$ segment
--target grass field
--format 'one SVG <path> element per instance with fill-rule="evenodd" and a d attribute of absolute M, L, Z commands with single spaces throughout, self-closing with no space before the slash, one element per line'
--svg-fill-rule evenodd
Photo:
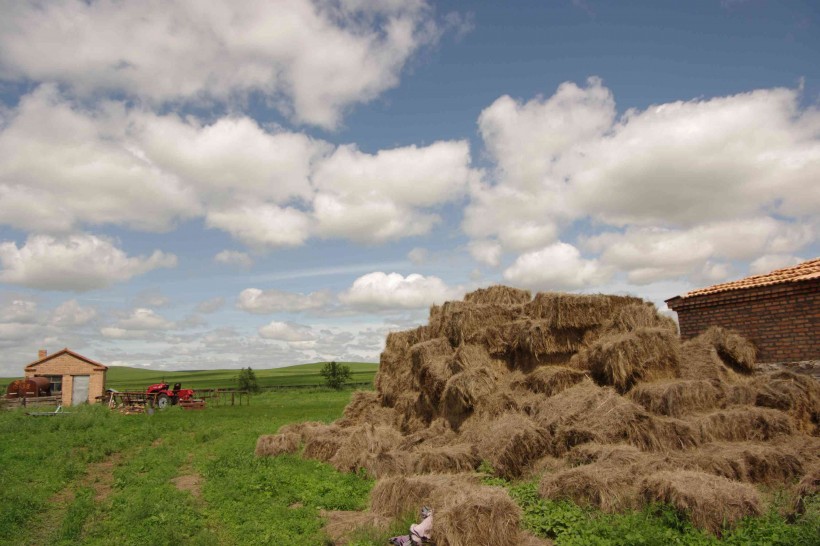
<path fill-rule="evenodd" d="M 140 391 L 145 389 L 148 385 L 164 381 L 172 384 L 179 382 L 186 388 L 202 389 L 211 388 L 227 388 L 236 387 L 239 370 L 233 369 L 190 371 L 158 371 L 129 367 L 109 366 L 106 378 L 106 387 L 122 391 Z M 324 378 L 318 374 L 324 363 L 307 364 L 278 368 L 253 370 L 261 387 L 290 386 L 297 385 L 324 385 Z M 351 383 L 371 383 L 378 367 L 376 363 L 343 362 L 351 368 Z M 0 389 L 5 393 L 5 388 L 14 378 L 0 378 Z"/>
<path fill-rule="evenodd" d="M 356 510 L 366 508 L 373 481 L 361 475 L 337 473 L 331 466 L 291 455 L 257 459 L 253 453 L 258 435 L 275 432 L 283 423 L 307 420 L 331 421 L 339 417 L 352 392 L 317 388 L 274 391 L 252 397 L 251 405 L 211 407 L 192 413 L 175 407 L 149 415 L 124 415 L 100 406 L 77 406 L 64 416 L 30 417 L 22 410 L 0 411 L 0 544 L 34 546 L 87 544 L 164 545 L 234 545 L 321 546 L 326 544 L 321 510 Z M 536 482 L 511 483 L 487 476 L 486 483 L 507 488 L 523 509 L 522 525 L 536 534 L 554 539 L 558 545 L 710 545 L 729 544 L 810 545 L 820 543 L 820 503 L 812 503 L 806 516 L 790 524 L 775 510 L 763 517 L 747 520 L 721 540 L 694 529 L 684 518 L 661 506 L 626 515 L 608 515 L 579 508 L 569 503 L 543 500 L 536 493 Z M 362 530 L 349 546 L 384 546 L 388 537 L 407 527 L 408 519 L 386 531 Z"/>

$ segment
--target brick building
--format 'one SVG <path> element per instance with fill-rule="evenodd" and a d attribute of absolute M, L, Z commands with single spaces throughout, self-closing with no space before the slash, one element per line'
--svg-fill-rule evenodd
<path fill-rule="evenodd" d="M 65 348 L 49 356 L 45 350 L 39 350 L 39 359 L 25 366 L 25 377 L 47 377 L 51 383 L 52 395 L 61 395 L 63 406 L 75 405 L 87 402 L 94 403 L 97 396 L 101 396 L 105 388 L 105 383 L 107 367 L 101 364 Z"/>
<path fill-rule="evenodd" d="M 682 340 L 694 337 L 712 325 L 733 329 L 752 341 L 758 348 L 758 361 L 762 363 L 778 363 L 820 360 L 820 257 L 794 266 L 700 289 L 666 300 L 668 307 L 677 312 Z"/>

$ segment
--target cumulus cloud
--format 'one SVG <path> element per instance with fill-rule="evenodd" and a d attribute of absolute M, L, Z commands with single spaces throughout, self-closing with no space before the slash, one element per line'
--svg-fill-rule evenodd
<path fill-rule="evenodd" d="M 797 256 L 776 254 L 767 254 L 760 257 L 751 262 L 749 269 L 749 273 L 753 275 L 769 273 L 774 270 L 793 266 L 806 260 Z"/>
<path fill-rule="evenodd" d="M 539 290 L 567 290 L 578 289 L 604 282 L 610 277 L 611 271 L 604 267 L 596 260 L 584 259 L 578 249 L 568 243 L 558 242 L 539 250 L 523 254 L 508 268 L 502 273 L 505 279 L 517 285 Z"/>
<path fill-rule="evenodd" d="M 363 242 L 378 243 L 410 235 L 426 234 L 440 219 L 428 210 L 462 196 L 470 182 L 478 178 L 478 173 L 470 167 L 469 144 L 465 141 L 441 141 L 425 147 L 412 146 L 380 151 L 375 154 L 363 153 L 354 146 L 340 146 L 328 157 L 319 163 L 312 178 L 318 192 L 314 200 L 314 213 L 317 223 L 317 234 L 326 237 L 344 237 Z"/>
<path fill-rule="evenodd" d="M 519 101 L 504 95 L 483 111 L 479 118 L 479 129 L 494 167 L 491 178 L 470 185 L 470 201 L 464 213 L 463 228 L 472 239 L 469 249 L 477 261 L 493 265 L 505 251 L 518 253 L 520 261 L 507 272 L 521 274 L 521 267 L 542 249 L 571 234 L 587 233 L 577 241 L 589 251 L 601 253 L 600 264 L 627 270 L 631 282 L 644 283 L 690 274 L 711 279 L 730 272 L 726 261 L 750 260 L 762 254 L 791 254 L 812 243 L 816 230 L 814 219 L 820 207 L 820 187 L 814 181 L 820 173 L 820 111 L 800 106 L 799 89 L 766 89 L 729 96 L 674 102 L 616 115 L 614 97 L 598 78 L 590 78 L 584 87 L 566 82 L 550 97 Z"/>
<path fill-rule="evenodd" d="M 43 4 L 32 1 L 7 3 L 0 27 L 0 74 L 7 79 L 60 82 L 82 96 L 105 90 L 137 97 L 158 105 L 177 102 L 230 101 L 257 93 L 297 121 L 335 128 L 345 108 L 368 101 L 398 84 L 400 73 L 407 60 L 421 47 L 435 41 L 440 34 L 431 9 L 421 0 L 402 2 L 347 2 L 319 3 L 303 0 L 211 2 L 194 4 L 180 0 L 160 1 L 87 2 L 64 0 Z"/>
<path fill-rule="evenodd" d="M 61 238 L 44 235 L 29 236 L 25 244 L 18 248 L 15 242 L 0 243 L 0 281 L 40 289 L 85 291 L 105 287 L 117 282 L 124 282 L 135 276 L 160 268 L 176 267 L 177 257 L 157 250 L 151 256 L 129 257 L 110 240 L 88 234 L 79 234 Z"/>
<path fill-rule="evenodd" d="M 209 212 L 206 219 L 207 226 L 221 229 L 229 233 L 239 240 L 250 246 L 258 248 L 273 247 L 289 247 L 302 245 L 310 234 L 310 218 L 305 212 L 291 207 L 280 207 L 273 205 L 255 204 L 224 210 Z"/>
<path fill-rule="evenodd" d="M 320 309 L 331 304 L 333 299 L 332 293 L 325 291 L 319 291 L 306 294 L 286 292 L 273 289 L 264 291 L 257 288 L 248 288 L 241 292 L 237 300 L 237 307 L 247 312 L 257 314 L 269 314 L 279 312 L 299 312 Z"/>
<path fill-rule="evenodd" d="M 225 302 L 224 298 L 220 297 L 215 297 L 199 303 L 196 307 L 196 312 L 208 314 L 216 312 L 224 306 Z"/>
<path fill-rule="evenodd" d="M 225 265 L 235 265 L 244 268 L 250 268 L 254 262 L 253 258 L 247 253 L 238 251 L 224 250 L 214 255 L 214 262 Z"/>
<path fill-rule="evenodd" d="M 72 327 L 83 326 L 89 323 L 97 316 L 97 312 L 95 308 L 88 306 L 82 306 L 75 298 L 64 302 L 57 307 L 52 313 L 50 318 L 50 322 L 53 326 L 64 327 Z"/>
<path fill-rule="evenodd" d="M 315 336 L 310 327 L 287 322 L 272 321 L 272 322 L 259 328 L 258 332 L 262 338 L 293 343 L 314 341 Z"/>
<path fill-rule="evenodd" d="M 425 276 L 418 274 L 411 274 L 406 277 L 396 273 L 373 272 L 357 278 L 349 289 L 338 296 L 340 301 L 351 306 L 366 309 L 392 309 L 396 308 L 413 309 L 425 308 L 437 303 L 442 303 L 447 300 L 458 299 L 463 293 L 462 289 L 448 287 L 441 278 L 433 276 Z"/>
<path fill-rule="evenodd" d="M 18 298 L 13 298 L 8 301 L 0 303 L 0 322 L 9 323 L 32 323 L 36 321 L 37 313 L 37 304 L 35 301 Z"/>

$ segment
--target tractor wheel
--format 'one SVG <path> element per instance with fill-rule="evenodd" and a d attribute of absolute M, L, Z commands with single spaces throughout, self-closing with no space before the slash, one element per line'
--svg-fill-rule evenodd
<path fill-rule="evenodd" d="M 158 409 L 164 409 L 170 405 L 171 405 L 171 401 L 167 394 L 159 394 L 156 399 L 156 405 Z"/>

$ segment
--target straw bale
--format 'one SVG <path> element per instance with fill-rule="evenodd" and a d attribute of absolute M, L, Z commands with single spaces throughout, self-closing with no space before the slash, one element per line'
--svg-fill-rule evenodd
<path fill-rule="evenodd" d="M 404 475 L 394 476 L 378 480 L 371 492 L 370 501 L 370 507 L 373 512 L 386 517 L 395 518 L 417 513 L 420 507 L 428 506 L 435 510 L 442 508 L 448 498 L 456 491 L 467 488 L 471 488 L 481 480 L 477 474 L 429 474 L 408 476 Z"/>
<path fill-rule="evenodd" d="M 714 346 L 719 356 L 724 363 L 735 371 L 742 374 L 750 374 L 754 372 L 756 357 L 756 347 L 749 341 L 736 332 L 717 326 L 712 326 L 701 335 Z"/>
<path fill-rule="evenodd" d="M 771 485 L 786 484 L 804 473 L 803 465 L 797 455 L 786 446 L 754 443 L 749 442 L 729 443 L 722 442 L 706 444 L 695 450 L 680 454 L 687 468 L 692 468 L 734 480 Z"/>
<path fill-rule="evenodd" d="M 475 486 L 469 489 L 457 491 L 447 502 L 443 508 L 435 512 L 433 527 L 433 541 L 440 546 L 471 546 L 479 544 L 490 544 L 494 546 L 518 546 L 520 514 L 520 509 L 504 488 Z"/>
<path fill-rule="evenodd" d="M 519 546 L 554 546 L 554 542 L 548 539 L 536 536 L 525 531 L 521 531 L 517 540 L 516 543 Z"/>
<path fill-rule="evenodd" d="M 602 337 L 579 355 L 582 361 L 586 361 L 594 379 L 600 384 L 613 386 L 620 392 L 627 392 L 637 381 L 649 381 L 677 377 L 680 359 L 678 337 L 667 329 L 657 328 L 640 328 L 631 332 Z"/>
<path fill-rule="evenodd" d="M 484 345 L 472 344 L 464 344 L 457 348 L 452 358 L 448 361 L 448 365 L 452 374 L 454 374 L 468 370 L 482 368 L 493 370 L 494 375 L 498 377 L 508 372 L 508 366 L 506 360 L 492 356 L 488 350 Z"/>
<path fill-rule="evenodd" d="M 755 405 L 763 407 L 778 409 L 787 413 L 793 417 L 798 429 L 810 434 L 814 434 L 820 425 L 820 381 L 808 375 L 792 373 L 786 370 L 756 377 L 752 382 L 756 388 Z"/>
<path fill-rule="evenodd" d="M 414 345 L 410 350 L 412 366 L 412 372 L 416 380 L 419 390 L 426 393 L 434 404 L 438 404 L 447 381 L 453 375 L 447 362 L 453 357 L 453 350 L 446 338 L 438 338 Z"/>
<path fill-rule="evenodd" d="M 523 316 L 523 306 L 516 305 L 483 304 L 452 301 L 443 304 L 437 314 L 435 327 L 431 322 L 431 333 L 436 337 L 446 337 L 454 348 L 465 343 L 483 343 L 487 328 L 504 324 L 518 319 Z"/>
<path fill-rule="evenodd" d="M 737 405 L 754 405 L 757 398 L 757 389 L 753 379 L 742 377 L 738 377 L 737 383 L 723 384 L 724 392 L 724 402 L 726 407 Z"/>
<path fill-rule="evenodd" d="M 532 298 L 530 290 L 519 289 L 501 285 L 494 285 L 483 289 L 478 289 L 465 295 L 464 301 L 468 303 L 481 304 L 489 304 L 514 305 L 528 303 Z"/>
<path fill-rule="evenodd" d="M 603 325 L 598 335 L 607 335 L 615 333 L 624 333 L 643 328 L 657 328 L 666 329 L 675 334 L 679 333 L 677 324 L 670 316 L 661 315 L 651 302 L 629 303 L 616 309 Z"/>
<path fill-rule="evenodd" d="M 369 511 L 331 511 L 321 510 L 320 515 L 325 521 L 323 529 L 325 533 L 333 542 L 334 546 L 343 546 L 347 544 L 351 536 L 359 529 L 374 529 L 380 532 L 387 531 L 391 523 L 390 519 L 379 515 Z"/>
<path fill-rule="evenodd" d="M 702 415 L 694 422 L 700 427 L 701 436 L 704 441 L 765 441 L 783 435 L 791 435 L 794 431 L 793 422 L 789 416 L 778 410 L 748 406 L 738 406 L 731 408 L 716 411 Z"/>
<path fill-rule="evenodd" d="M 507 478 L 518 478 L 532 463 L 544 455 L 549 442 L 549 433 L 525 414 L 510 412 L 493 419 L 474 422 L 464 434 L 464 438 L 475 444 L 480 457 L 491 464 L 496 475 Z"/>
<path fill-rule="evenodd" d="M 319 428 L 323 428 L 327 426 L 327 424 L 319 421 L 309 421 L 305 422 L 291 423 L 279 427 L 278 434 L 296 433 L 295 434 L 299 435 L 300 442 L 304 442 L 312 430 Z"/>
<path fill-rule="evenodd" d="M 399 449 L 392 449 L 388 451 L 382 451 L 374 453 L 369 453 L 362 455 L 356 469 L 364 470 L 367 475 L 376 478 L 382 478 L 386 476 L 403 475 L 412 473 L 417 461 L 418 456 L 414 453 Z"/>
<path fill-rule="evenodd" d="M 440 410 L 443 416 L 449 420 L 453 428 L 457 428 L 463 420 L 471 414 L 479 400 L 493 392 L 497 387 L 496 380 L 491 370 L 486 368 L 476 368 L 467 370 L 455 374 L 448 380 L 443 393 Z"/>
<path fill-rule="evenodd" d="M 761 515 L 761 502 L 757 491 L 753 486 L 733 481 L 722 477 L 695 471 L 661 471 L 646 477 L 641 484 L 641 496 L 647 502 L 661 502 L 671 505 L 681 513 L 687 515 L 695 526 L 719 535 L 724 525 L 731 527 L 744 517 Z"/>
<path fill-rule="evenodd" d="M 255 450 L 255 456 L 275 456 L 286 453 L 294 453 L 299 450 L 301 442 L 301 437 L 298 433 L 289 432 L 289 433 L 270 435 L 263 435 L 258 438 Z"/>
<path fill-rule="evenodd" d="M 550 396 L 557 394 L 570 387 L 577 384 L 583 380 L 588 376 L 586 372 L 579 370 L 562 366 L 543 366 L 537 368 L 525 376 L 524 383 L 527 388 L 534 392 Z"/>
<path fill-rule="evenodd" d="M 486 329 L 484 341 L 490 352 L 496 355 L 513 355 L 521 353 L 540 359 L 558 355 L 567 359 L 581 347 L 584 337 L 584 331 L 576 328 L 555 328 L 548 320 L 525 318 L 523 319 L 492 326 Z"/>
<path fill-rule="evenodd" d="M 540 406 L 535 419 L 552 434 L 553 440 L 551 446 L 552 454 L 560 456 L 573 447 L 588 442 L 596 442 L 604 444 L 626 442 L 644 450 L 661 450 L 678 448 L 698 444 L 699 432 L 684 422 L 668 418 L 653 417 L 640 406 L 614 392 L 612 388 L 599 387 L 586 380 L 546 400 Z"/>
<path fill-rule="evenodd" d="M 336 452 L 329 461 L 337 470 L 345 472 L 355 471 L 361 468 L 366 468 L 368 460 L 372 457 L 388 452 L 399 445 L 402 439 L 401 433 L 392 427 L 381 425 L 363 424 L 351 428 L 340 444 Z"/>
<path fill-rule="evenodd" d="M 590 464 L 597 462 L 606 463 L 619 466 L 624 466 L 636 463 L 642 459 L 642 452 L 634 446 L 627 444 L 600 444 L 595 442 L 591 442 L 573 447 L 567 455 L 567 459 L 569 463 L 575 466 Z"/>
<path fill-rule="evenodd" d="M 407 450 L 423 445 L 430 447 L 440 447 L 451 444 L 457 435 L 446 420 L 442 418 L 438 418 L 431 422 L 428 427 L 407 435 L 402 439 L 399 448 Z"/>
<path fill-rule="evenodd" d="M 335 422 L 336 424 L 344 428 L 366 423 L 373 424 L 391 425 L 396 421 L 397 415 L 393 408 L 387 407 L 383 407 L 380 402 L 381 397 L 377 392 L 371 391 L 355 391 L 352 396 L 351 400 L 344 410 L 343 417 Z"/>
<path fill-rule="evenodd" d="M 583 507 L 594 507 L 606 512 L 611 512 L 637 508 L 639 504 L 639 494 L 633 465 L 619 465 L 600 463 L 589 464 L 564 470 L 553 474 L 546 474 L 542 477 L 539 487 L 539 494 L 544 498 L 555 500 L 569 500 Z"/>
<path fill-rule="evenodd" d="M 811 467 L 801 479 L 795 488 L 794 501 L 794 513 L 799 514 L 804 513 L 807 507 L 807 501 L 820 493 L 820 463 Z"/>
<path fill-rule="evenodd" d="M 323 462 L 327 462 L 335 455 L 341 444 L 345 434 L 340 427 L 335 425 L 329 425 L 313 427 L 304 431 L 304 442 L 305 444 L 302 456 L 308 459 L 315 459 Z"/>
<path fill-rule="evenodd" d="M 395 406 L 394 404 L 395 419 L 394 423 L 397 428 L 406 434 L 417 432 L 427 427 L 432 415 L 425 416 L 424 412 L 420 411 L 419 400 L 420 393 L 413 391 L 402 393 L 395 397 Z"/>
<path fill-rule="evenodd" d="M 741 377 L 721 358 L 715 345 L 713 336 L 704 333 L 683 343 L 681 347 L 680 377 L 684 379 L 695 379 L 718 380 L 731 383 L 737 383 Z"/>
<path fill-rule="evenodd" d="M 421 445 L 415 453 L 416 457 L 414 469 L 415 473 L 423 474 L 430 473 L 460 473 L 474 471 L 479 465 L 481 460 L 472 444 L 461 443 L 445 446 L 433 446 Z"/>
<path fill-rule="evenodd" d="M 404 353 L 414 345 L 431 339 L 429 328 L 428 326 L 420 326 L 416 328 L 404 331 L 389 332 L 387 336 L 385 347 L 385 351 Z"/>
<path fill-rule="evenodd" d="M 661 415 L 677 417 L 699 411 L 704 411 L 722 407 L 725 391 L 721 384 L 713 380 L 679 380 L 675 379 L 648 383 L 639 384 L 629 392 L 629 398 L 641 405 L 648 411 Z"/>
<path fill-rule="evenodd" d="M 583 295 L 548 292 L 543 292 L 535 295 L 532 301 L 525 305 L 526 316 L 547 320 L 554 328 L 575 328 L 586 329 L 599 326 L 606 322 L 615 311 L 624 306 L 631 304 L 642 303 L 641 299 L 627 296 L 597 295 Z"/>

